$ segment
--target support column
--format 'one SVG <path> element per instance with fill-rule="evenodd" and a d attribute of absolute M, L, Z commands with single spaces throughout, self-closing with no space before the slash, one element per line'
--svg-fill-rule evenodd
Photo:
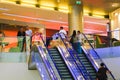
<path fill-rule="evenodd" d="M 74 30 L 78 31 L 79 29 L 82 33 L 83 31 L 83 5 L 82 1 L 78 0 L 70 0 L 69 9 L 70 13 L 69 11 L 68 18 L 69 31 L 69 35 L 71 35 L 73 31 Z M 76 1 L 80 1 L 82 3 L 78 4 L 76 3 Z"/>

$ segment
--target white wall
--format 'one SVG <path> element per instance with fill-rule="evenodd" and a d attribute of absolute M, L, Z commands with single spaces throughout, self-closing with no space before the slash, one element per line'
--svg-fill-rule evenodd
<path fill-rule="evenodd" d="M 103 48 L 95 49 L 104 62 L 111 71 L 116 79 L 119 80 L 120 80 L 120 46 L 115 47 Z"/>
<path fill-rule="evenodd" d="M 116 57 L 118 58 L 107 58 L 103 59 L 103 60 L 107 66 L 113 74 L 116 79 L 119 80 L 120 80 L 120 57 Z"/>
<path fill-rule="evenodd" d="M 41 79 L 37 70 L 28 70 L 28 68 L 27 63 L 0 63 L 0 80 L 41 80 Z"/>

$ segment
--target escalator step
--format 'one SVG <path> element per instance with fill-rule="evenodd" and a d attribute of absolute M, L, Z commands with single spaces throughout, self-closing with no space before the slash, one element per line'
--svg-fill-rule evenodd
<path fill-rule="evenodd" d="M 86 67 L 90 67 L 91 69 L 92 65 L 86 64 L 85 64 L 83 65 Z"/>
<path fill-rule="evenodd" d="M 53 56 L 52 55 L 53 59 L 58 58 L 62 58 L 59 56 Z"/>
<path fill-rule="evenodd" d="M 53 60 L 58 61 L 56 60 L 61 61 L 63 60 L 61 58 L 57 58 Z"/>
<path fill-rule="evenodd" d="M 67 72 L 62 72 L 59 74 L 64 75 L 71 75 Z"/>
<path fill-rule="evenodd" d="M 88 62 L 88 60 L 86 59 L 81 59 L 82 62 Z"/>
<path fill-rule="evenodd" d="M 64 64 L 56 64 L 56 66 L 67 66 Z"/>
<path fill-rule="evenodd" d="M 83 59 L 86 60 L 86 58 L 84 57 L 78 57 L 83 60 Z"/>
<path fill-rule="evenodd" d="M 59 56 L 59 54 L 55 54 L 57 53 L 53 54 L 50 55 L 54 56 Z"/>
<path fill-rule="evenodd" d="M 68 72 L 68 70 L 66 69 L 63 69 L 58 71 L 62 72 Z"/>
<path fill-rule="evenodd" d="M 50 54 L 54 54 L 52 55 L 57 54 L 59 55 L 60 54 L 56 52 L 58 51 L 50 51 Z"/>
<path fill-rule="evenodd" d="M 59 70 L 60 69 L 66 69 L 68 67 L 62 66 L 63 67 L 59 66 L 61 67 L 57 66 Z"/>
<path fill-rule="evenodd" d="M 59 64 L 63 64 L 65 62 L 61 61 L 57 61 L 54 63 Z"/>
<path fill-rule="evenodd" d="M 90 62 L 81 62 L 85 65 L 88 64 L 86 65 L 91 65 Z"/>
<path fill-rule="evenodd" d="M 88 72 L 93 73 L 95 73 L 95 71 L 91 69 L 92 70 L 88 70 Z"/>
<path fill-rule="evenodd" d="M 85 56 L 85 54 L 78 54 L 78 56 L 79 56 L 82 57 L 80 56 Z"/>
<path fill-rule="evenodd" d="M 71 75 L 62 75 L 62 78 L 71 78 Z"/>
<path fill-rule="evenodd" d="M 62 79 L 63 80 L 74 80 L 71 78 L 64 79 L 66 78 Z"/>
<path fill-rule="evenodd" d="M 56 49 L 49 49 L 50 51 L 50 53 L 52 57 L 53 61 L 55 64 L 57 68 L 57 69 L 59 72 L 61 76 L 61 80 L 74 80 L 72 76 L 71 75 L 71 74 L 68 69 L 64 61 L 59 53 Z"/>

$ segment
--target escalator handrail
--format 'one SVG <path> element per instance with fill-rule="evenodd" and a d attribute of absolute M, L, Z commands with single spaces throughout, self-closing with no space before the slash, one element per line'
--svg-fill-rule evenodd
<path fill-rule="evenodd" d="M 85 54 L 88 57 L 88 59 L 92 64 L 93 65 L 96 71 L 98 70 L 98 67 L 96 65 L 94 65 L 95 63 L 93 59 L 93 58 L 91 58 L 90 54 L 87 55 Z M 66 39 L 68 38 L 65 35 Z M 68 39 L 68 42 L 70 43 Z M 85 50 L 86 52 L 87 50 Z M 87 52 L 88 54 L 89 52 Z M 83 33 L 82 34 L 83 35 Z M 89 55 L 89 56 L 88 56 Z M 89 56 L 90 56 L 90 57 Z M 91 62 L 92 61 L 92 62 Z"/>
<path fill-rule="evenodd" d="M 56 69 L 57 69 L 58 73 L 60 76 L 61 79 L 61 76 L 60 72 L 59 72 L 57 67 L 53 60 L 53 57 L 51 55 L 49 50 L 46 45 L 44 40 L 43 39 L 41 35 L 40 34 L 40 38 L 41 38 L 44 45 L 48 52 L 48 54 L 50 57 L 51 59 L 52 57 L 52 62 L 53 62 Z"/>
<path fill-rule="evenodd" d="M 58 80 L 50 64 L 48 60 L 47 60 L 48 59 L 44 57 L 46 56 L 42 55 L 41 54 L 42 61 L 43 59 L 44 61 L 45 67 L 46 65 L 47 71 L 48 71 L 50 76 L 52 80 Z M 41 47 L 41 50 L 39 45 L 38 48 L 39 46 L 38 50 L 39 48 L 41 52 L 42 50 L 42 53 L 44 53 Z M 44 58 L 42 58 L 43 56 Z M 44 59 L 46 59 L 45 61 Z M 52 77 L 51 75 L 52 73 Z M 49 68 L 51 69 L 48 69 Z M 52 71 L 51 72 L 51 70 L 52 70 Z"/>
<path fill-rule="evenodd" d="M 75 80 L 77 80 L 77 79 L 76 75 L 73 74 L 75 74 L 73 70 L 74 69 L 71 69 L 70 63 L 68 67 L 70 71 L 73 71 L 71 73 L 75 76 L 73 76 Z M 64 57 L 66 56 L 62 54 L 61 56 L 63 57 L 64 61 L 69 61 Z M 62 49 L 60 47 L 60 49 L 62 52 L 63 53 Z M 66 64 L 67 64 L 67 63 L 66 62 Z"/>
<path fill-rule="evenodd" d="M 41 75 L 40 75 L 43 80 L 47 79 L 46 78 L 50 80 L 51 78 L 49 74 L 48 73 L 49 77 L 50 78 L 46 77 L 43 77 L 46 76 L 48 74 L 45 72 L 48 72 L 47 68 L 46 68 L 44 63 L 42 59 L 41 60 L 44 65 L 44 68 L 43 67 L 39 67 L 41 66 L 40 62 L 37 61 L 39 61 L 36 57 L 35 60 L 38 71 Z M 47 71 L 44 71 L 42 70 L 45 69 Z M 42 57 L 40 55 L 39 53 L 39 57 Z M 41 73 L 44 72 L 46 74 Z M 41 76 L 43 75 L 44 75 L 45 76 Z M 35 57 L 35 54 L 34 55 Z"/>
<path fill-rule="evenodd" d="M 47 58 L 45 58 L 45 56 L 44 55 L 41 55 L 42 60 L 44 60 L 46 63 L 45 65 L 47 67 L 47 70 L 52 80 L 58 80 L 58 78 L 56 77 L 54 70 L 52 68 Z M 39 36 L 42 40 L 43 41 L 43 39 L 40 33 L 39 33 Z M 42 53 L 44 53 L 41 49 Z M 50 68 L 50 70 L 48 70 L 48 68 Z M 40 47 L 39 45 L 38 47 Z M 44 59 L 42 57 L 44 57 Z M 46 61 L 44 59 L 46 59 Z M 51 76 L 52 73 L 52 76 Z M 35 35 L 35 34 L 34 34 Z M 37 34 L 38 35 L 38 34 Z M 33 36 L 32 36 L 33 37 Z M 38 48 L 39 49 L 39 48 Z M 47 62 L 46 61 L 47 61 Z M 49 67 L 48 66 L 49 66 Z M 52 71 L 51 71 L 52 70 Z"/>
<path fill-rule="evenodd" d="M 82 66 L 83 66 L 84 69 L 86 70 L 87 73 L 91 80 L 92 80 L 92 77 L 90 76 L 90 73 L 87 70 L 82 61 L 80 60 L 80 58 L 78 57 L 78 54 L 76 53 L 77 56 L 76 56 Z M 73 54 L 68 50 L 70 54 L 73 56 Z M 73 49 L 73 48 L 72 48 Z M 81 68 L 80 68 L 81 69 Z M 81 71 L 82 71 L 82 70 Z M 84 73 L 83 74 L 84 74 Z"/>
<path fill-rule="evenodd" d="M 57 34 L 61 37 L 60 38 L 64 44 L 67 50 L 76 64 L 82 74 L 83 75 L 84 75 L 83 71 L 81 69 L 78 65 L 78 64 L 73 56 L 75 55 L 71 54 L 71 52 L 70 52 L 65 44 L 64 40 L 63 39 L 59 33 Z M 82 62 L 80 61 L 82 64 L 82 65 L 86 71 L 87 71 L 85 67 Z M 91 80 L 92 80 L 92 79 L 89 73 L 88 74 L 89 76 Z M 86 77 L 84 76 L 83 76 L 84 78 Z M 77 57 L 78 59 L 78 56 Z"/>
<path fill-rule="evenodd" d="M 40 34 L 41 40 L 42 38 L 43 43 L 46 48 L 48 52 L 49 55 L 50 53 L 50 52 L 48 48 L 46 46 L 45 42 Z M 75 80 L 78 78 L 75 76 L 72 76 L 76 79 Z M 59 70 L 58 72 L 61 78 L 61 76 Z M 72 71 L 73 73 L 72 69 L 69 68 L 71 72 Z M 57 64 L 54 64 L 56 68 L 57 68 L 56 65 Z M 50 54 L 51 58 L 53 57 L 51 56 Z M 63 57 L 62 54 L 61 56 Z M 65 57 L 65 56 L 64 55 L 64 57 Z M 53 59 L 52 58 L 52 60 L 53 60 Z"/>
<path fill-rule="evenodd" d="M 83 32 L 82 34 L 87 41 L 90 46 L 95 53 L 98 58 L 99 58 L 102 63 L 104 63 L 104 62 L 95 50 L 93 46 L 91 44 L 88 39 Z M 114 80 L 116 80 L 112 73 L 110 73 L 110 74 Z M 92 59 L 93 63 L 94 61 L 92 57 L 90 56 L 88 56 Z M 107 66 L 106 65 L 105 63 L 105 67 L 109 70 Z M 89 55 L 90 55 L 90 54 L 89 53 Z M 94 64 L 95 64 L 96 63 L 94 63 Z"/>

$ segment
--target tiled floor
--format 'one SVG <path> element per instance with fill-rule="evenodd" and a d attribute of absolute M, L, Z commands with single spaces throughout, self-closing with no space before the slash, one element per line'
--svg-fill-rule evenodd
<path fill-rule="evenodd" d="M 28 70 L 28 68 L 27 63 L 0 63 L 0 80 L 41 80 L 39 74 L 37 70 Z"/>

